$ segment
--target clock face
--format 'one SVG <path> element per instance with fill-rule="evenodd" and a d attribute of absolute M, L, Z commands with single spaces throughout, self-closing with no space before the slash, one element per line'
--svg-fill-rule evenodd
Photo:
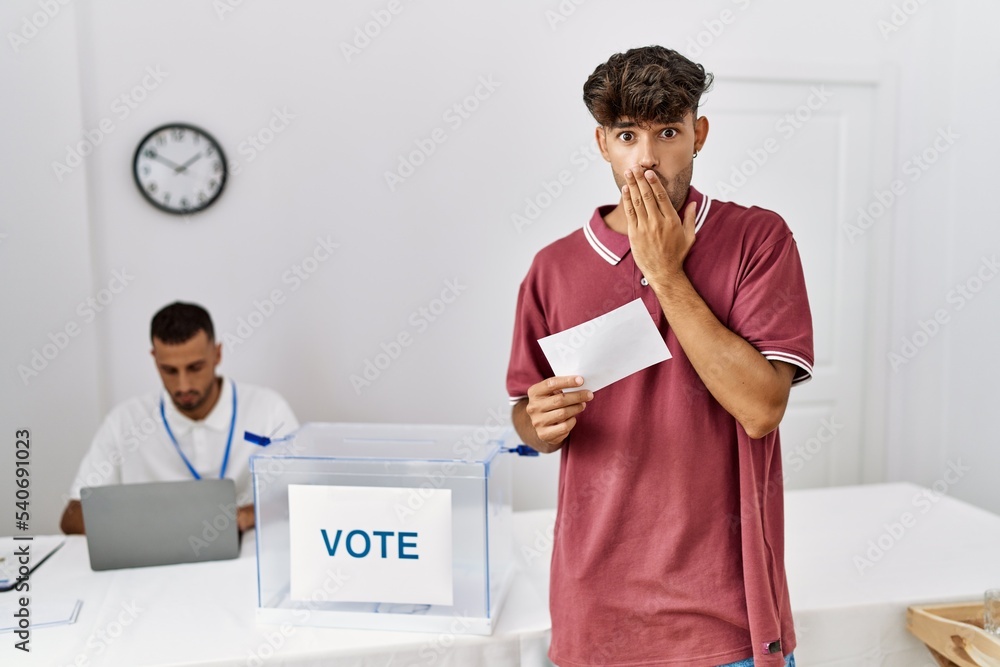
<path fill-rule="evenodd" d="M 226 159 L 217 142 L 206 132 L 192 125 L 174 123 L 155 128 L 141 141 L 134 156 L 133 169 L 135 182 L 146 199 L 160 210 L 176 214 L 188 214 L 203 210 L 212 204 L 221 194 L 226 181 L 227 172 Z"/>

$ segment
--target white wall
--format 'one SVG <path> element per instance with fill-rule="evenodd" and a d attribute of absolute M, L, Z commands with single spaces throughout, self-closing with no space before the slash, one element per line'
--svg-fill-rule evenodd
<path fill-rule="evenodd" d="M 990 29 L 1000 18 L 1000 8 L 994 3 L 973 1 L 961 3 L 951 17 L 941 17 L 939 29 L 953 22 L 953 52 L 936 54 L 928 48 L 921 68 L 913 68 L 912 78 L 928 91 L 922 104 L 912 109 L 913 127 L 902 156 L 923 150 L 937 128 L 950 126 L 959 137 L 950 151 L 920 180 L 920 192 L 900 203 L 897 220 L 901 269 L 898 275 L 895 347 L 900 349 L 902 336 L 913 340 L 924 321 L 943 310 L 949 321 L 910 362 L 900 367 L 893 380 L 896 407 L 890 448 L 893 478 L 950 485 L 952 494 L 996 512 L 1000 511 L 1000 493 L 996 481 L 1000 463 L 1000 450 L 992 420 L 1000 403 L 996 380 L 1000 364 L 995 332 L 1000 310 L 1000 280 L 979 280 L 996 272 L 983 262 L 1000 260 L 1000 230 L 990 196 L 996 191 L 996 151 L 1000 143 L 1000 129 L 990 117 L 1000 98 L 1000 51 L 989 38 Z M 927 26 L 921 43 L 932 44 L 941 33 Z M 958 288 L 964 286 L 971 301 Z"/>
<path fill-rule="evenodd" d="M 176 298 L 200 301 L 212 311 L 220 335 L 232 332 L 276 288 L 286 299 L 243 344 L 226 349 L 223 373 L 279 389 L 304 420 L 485 423 L 507 408 L 503 383 L 517 286 L 537 248 L 581 225 L 596 205 L 615 200 L 614 184 L 603 162 L 583 158 L 593 128 L 579 97 L 584 78 L 610 53 L 657 42 L 691 53 L 694 39 L 703 39 L 696 58 L 716 73 L 751 63 L 844 64 L 898 71 L 898 119 L 894 134 L 897 171 L 949 124 L 961 137 L 877 224 L 893 225 L 891 350 L 937 308 L 948 308 L 946 292 L 975 271 L 980 256 L 1000 246 L 990 211 L 980 211 L 980 193 L 990 191 L 997 130 L 988 114 L 1000 99 L 995 75 L 998 56 L 987 31 L 999 11 L 985 2 L 925 3 L 895 31 L 882 35 L 877 22 L 892 20 L 893 2 L 794 3 L 789 0 L 716 0 L 712 2 L 514 2 L 482 6 L 451 0 L 400 4 L 402 11 L 349 63 L 339 47 L 390 3 L 244 3 L 220 16 L 212 3 L 96 1 L 61 11 L 20 50 L 0 46 L 4 159 L 0 165 L 0 271 L 3 277 L 3 432 L 13 452 L 13 429 L 28 426 L 36 442 L 36 528 L 54 531 L 61 499 L 100 416 L 116 402 L 158 384 L 147 355 L 148 319 L 158 307 Z M 952 488 L 954 494 L 1000 511 L 988 471 L 996 456 L 987 424 L 998 360 L 990 344 L 999 281 L 961 311 L 914 358 L 888 377 L 889 426 L 884 447 L 888 478 L 933 483 L 956 456 L 978 469 Z M 131 154 L 146 131 L 173 119 L 191 122 L 213 133 L 239 168 L 216 206 L 187 220 L 160 213 L 142 201 L 131 180 Z M 121 268 L 135 279 L 27 388 L 15 371 L 39 347 Z M 556 458 L 519 462 L 517 497 L 521 507 L 553 503 Z M 440 126 L 448 138 L 395 192 L 386 186 L 383 174 Z M 106 118 L 115 127 L 80 167 L 58 182 L 50 164 Z M 532 225 L 519 231 L 510 219 L 563 170 L 572 171 L 574 181 Z M 399 333 L 411 333 L 414 342 L 369 386 L 355 392 L 350 380 Z M 340 248 L 297 290 L 281 276 L 313 251 L 317 237 L 330 238 Z M 439 295 L 450 279 L 466 288 L 426 330 L 409 319 Z M 501 84 L 456 128 L 445 111 L 475 92 L 482 76 Z M 251 162 L 246 140 L 267 126 L 276 108 L 295 117 Z M 3 33 L 17 32 L 40 5 L 18 0 L 0 9 Z M 125 117 L 115 100 L 141 85 L 148 67 L 166 74 Z M 573 12 L 563 22 L 549 23 L 560 7 Z M 12 488 L 6 473 L 0 479 L 0 498 Z M 6 515 L 0 533 L 14 530 Z"/>
<path fill-rule="evenodd" d="M 61 157 L 65 145 L 79 140 L 82 123 L 74 6 L 63 7 L 50 21 L 43 12 L 37 22 L 45 24 L 22 43 L 12 44 L 7 31 L 21 32 L 23 18 L 41 10 L 33 2 L 0 3 L 0 21 L 5 37 L 0 50 L 0 123 L 3 152 L 0 168 L 0 337 L 3 347 L 0 380 L 0 494 L 5 510 L 0 521 L 0 535 L 14 532 L 16 431 L 27 429 L 30 433 L 29 530 L 33 533 L 53 533 L 76 462 L 97 426 L 104 406 L 101 362 L 97 346 L 105 331 L 106 318 L 88 307 L 85 300 L 95 295 L 87 191 L 89 165 L 83 164 L 59 183 L 49 163 Z M 17 366 L 26 368 L 23 379 Z"/>

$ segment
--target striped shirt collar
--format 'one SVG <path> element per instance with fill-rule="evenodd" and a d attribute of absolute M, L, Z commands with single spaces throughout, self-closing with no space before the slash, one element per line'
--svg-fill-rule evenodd
<path fill-rule="evenodd" d="M 583 227 L 585 237 L 596 253 L 603 259 L 613 265 L 617 265 L 630 250 L 630 246 L 628 236 L 614 231 L 606 224 L 604 217 L 614 209 L 616 205 L 608 205 L 597 208 L 593 216 Z M 699 232 L 707 219 L 712 202 L 710 198 L 691 187 L 689 191 L 687 203 L 693 201 L 697 202 L 695 233 Z"/>

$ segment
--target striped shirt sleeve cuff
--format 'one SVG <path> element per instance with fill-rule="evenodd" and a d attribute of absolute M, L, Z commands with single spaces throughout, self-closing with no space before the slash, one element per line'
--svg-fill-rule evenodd
<path fill-rule="evenodd" d="M 813 378 L 813 367 L 808 361 L 801 357 L 787 352 L 777 351 L 764 351 L 760 353 L 767 359 L 782 361 L 797 366 L 797 370 L 792 382 L 792 386 L 803 384 Z"/>

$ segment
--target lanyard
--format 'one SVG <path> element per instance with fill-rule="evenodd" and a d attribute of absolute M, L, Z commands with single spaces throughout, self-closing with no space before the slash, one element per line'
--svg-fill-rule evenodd
<path fill-rule="evenodd" d="M 220 472 L 219 479 L 224 479 L 229 457 L 236 419 L 237 407 L 237 395 L 235 382 L 232 382 L 232 413 L 230 427 L 223 459 Z M 167 433 L 181 458 L 193 476 L 197 480 L 201 480 L 201 476 L 191 464 L 189 460 L 182 451 L 166 419 L 164 402 L 161 395 L 160 402 L 160 414 Z"/>

